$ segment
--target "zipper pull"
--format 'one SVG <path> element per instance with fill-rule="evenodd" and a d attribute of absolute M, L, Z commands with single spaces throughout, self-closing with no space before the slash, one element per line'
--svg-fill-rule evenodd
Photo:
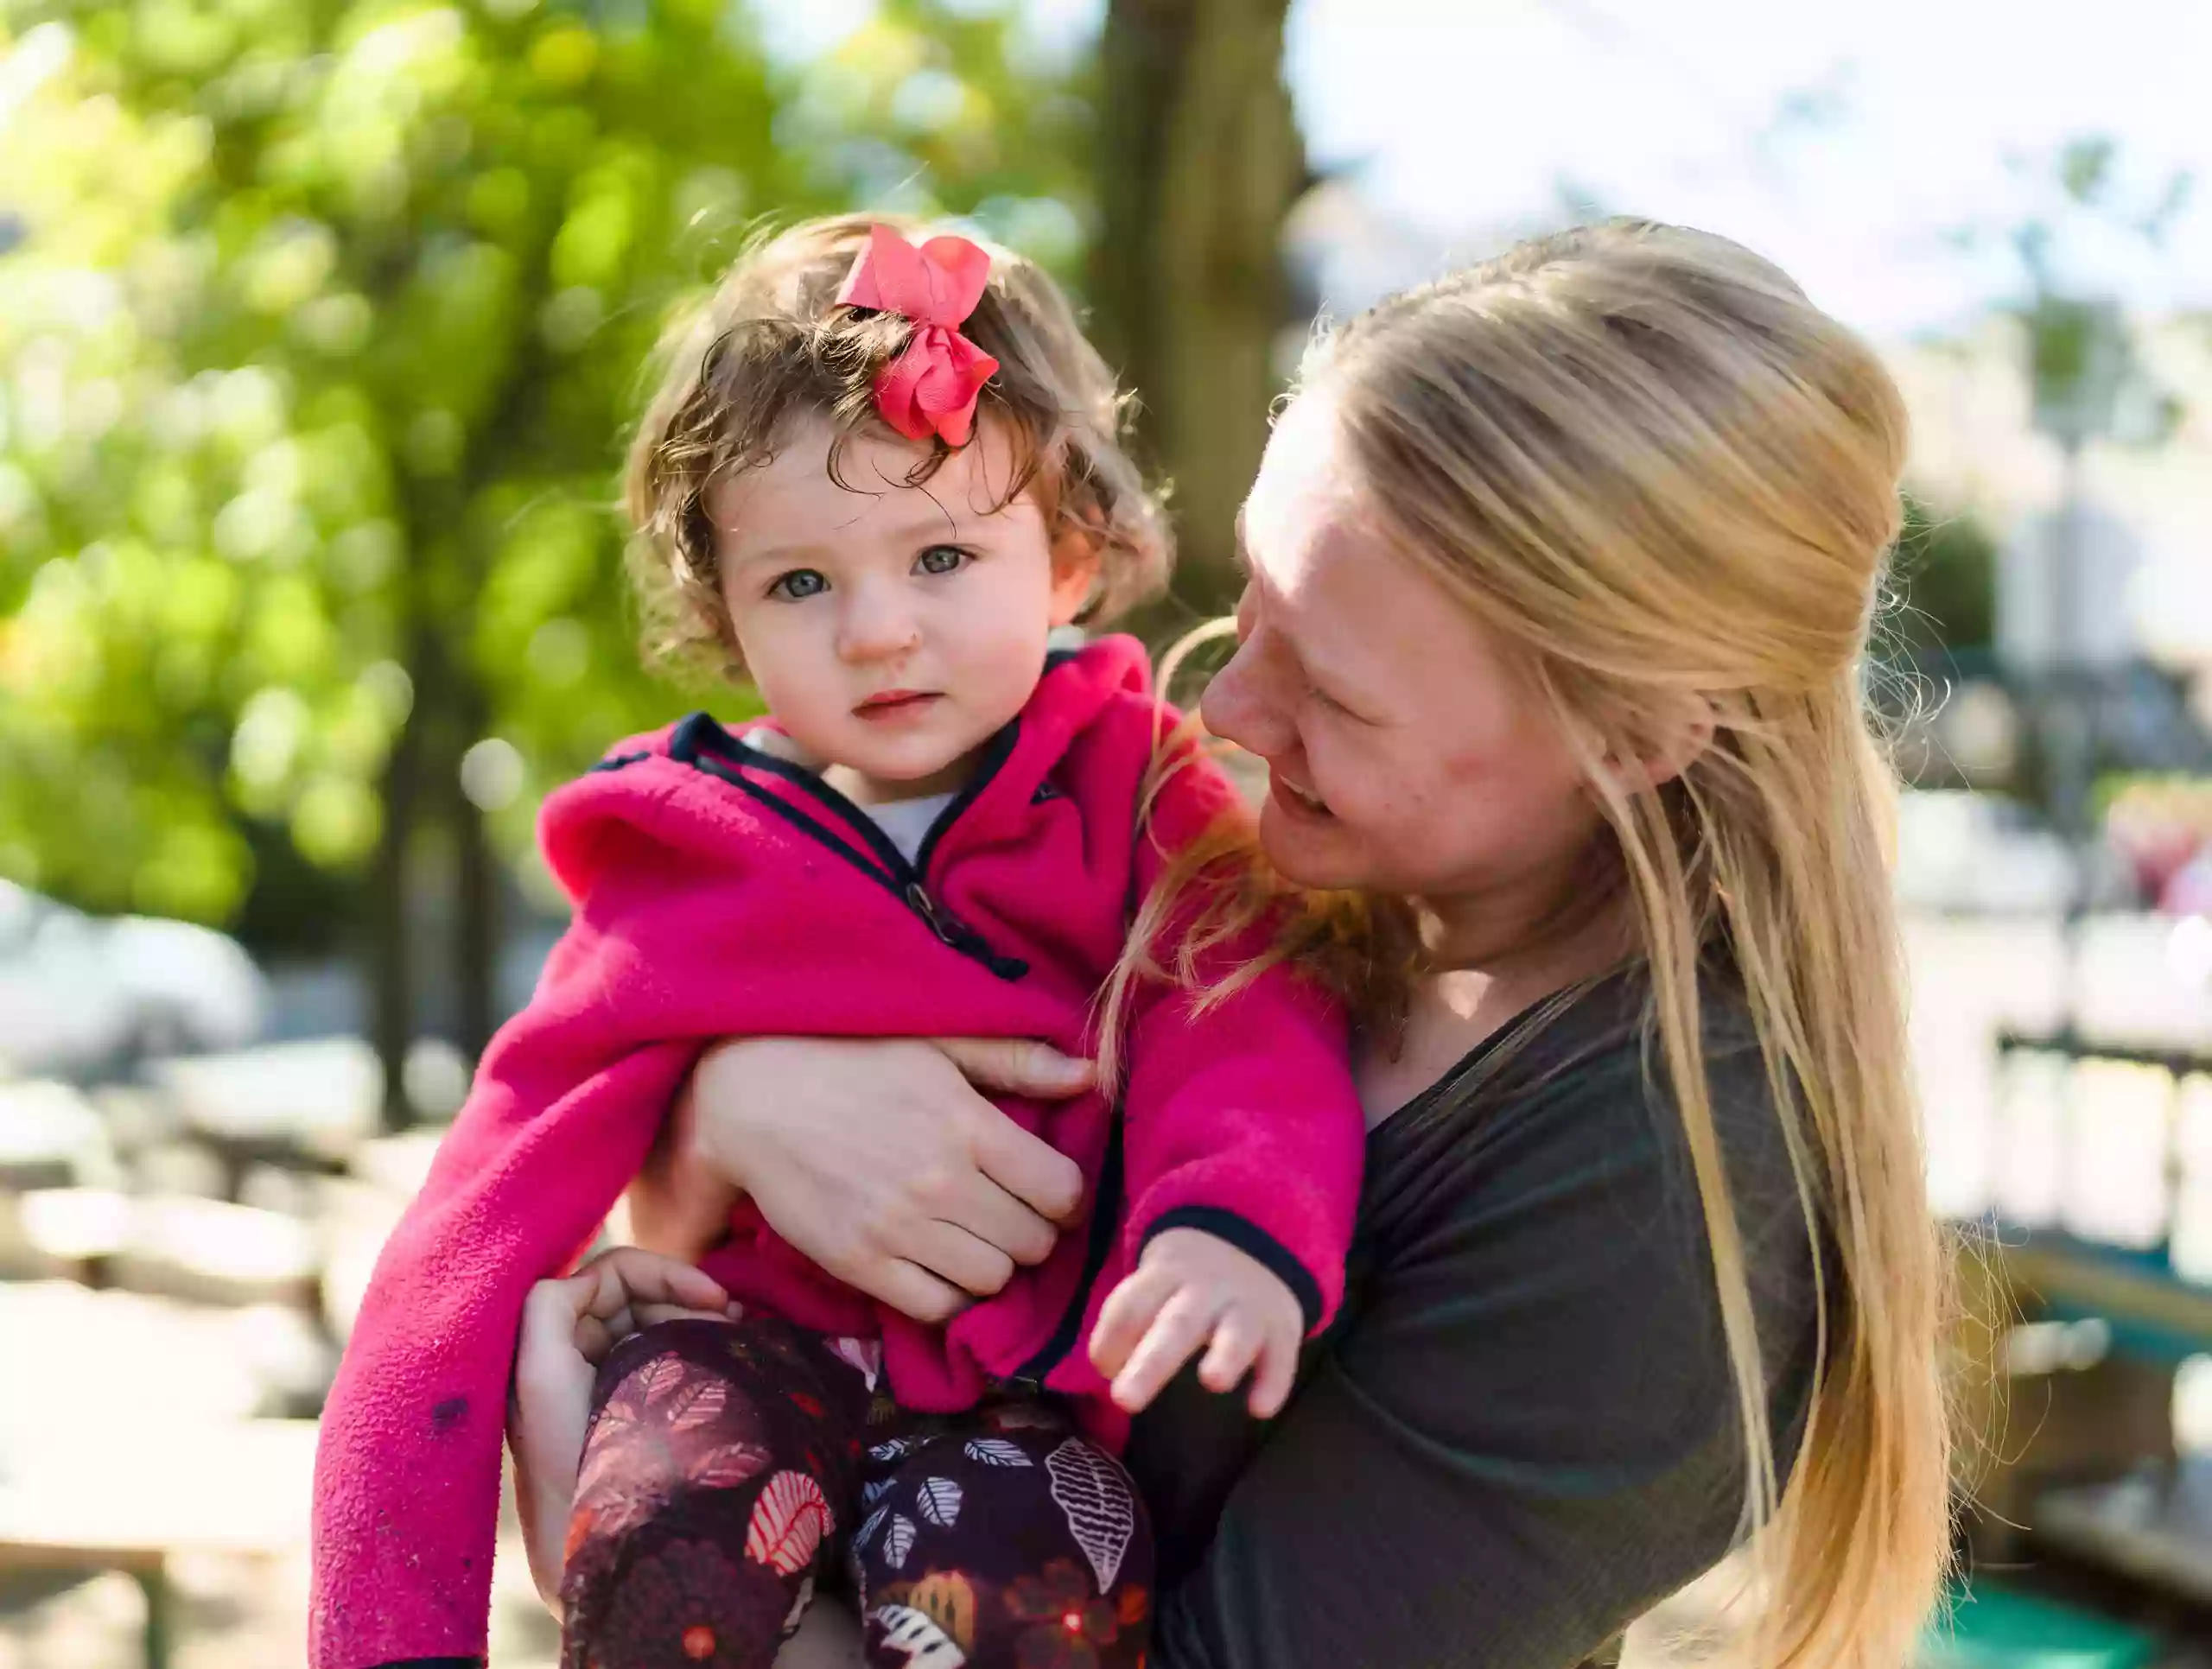
<path fill-rule="evenodd" d="M 906 900 L 942 942 L 954 949 L 964 949 L 963 930 L 939 910 L 920 881 L 910 881 L 904 891 Z"/>
<path fill-rule="evenodd" d="M 904 889 L 905 898 L 943 943 L 985 964 L 998 977 L 1013 981 L 1027 974 L 1028 963 L 1018 958 L 1002 956 L 995 952 L 981 934 L 940 910 L 919 880 L 910 881 Z"/>

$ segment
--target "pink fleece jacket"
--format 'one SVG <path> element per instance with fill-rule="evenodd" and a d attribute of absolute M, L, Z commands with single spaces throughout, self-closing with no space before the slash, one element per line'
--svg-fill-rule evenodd
<path fill-rule="evenodd" d="M 685 1073 L 706 1042 L 729 1035 L 1003 1035 L 1086 1050 L 1095 996 L 1168 851 L 1234 807 L 1230 785 L 1203 763 L 1175 775 L 1142 834 L 1134 817 L 1159 718 L 1141 647 L 1113 638 L 1055 661 L 911 864 L 862 814 L 813 777 L 697 716 L 625 747 L 546 802 L 540 835 L 575 911 L 530 1005 L 497 1037 L 428 1180 L 381 1254 L 323 1418 L 316 1475 L 310 1658 L 315 1669 L 475 1661 L 486 1645 L 505 1404 L 523 1301 L 531 1283 L 569 1267 L 639 1167 Z M 1111 1442 L 1123 1431 L 1084 1347 L 1101 1302 L 1153 1234 L 1179 1224 L 1208 1229 L 1252 1253 L 1284 1279 L 1318 1329 L 1339 1302 L 1363 1145 L 1342 1013 L 1306 980 L 1280 968 L 1201 1014 L 1188 993 L 1154 985 L 1134 1007 L 1121 1105 L 1091 1094 L 1066 1103 L 1001 1102 L 1007 1113 L 1078 1162 L 1090 1183 L 1084 1215 L 1046 1262 L 942 1329 L 918 1324 L 836 1283 L 770 1231 L 748 1205 L 705 1266 L 741 1298 L 812 1329 L 881 1338 L 888 1381 L 903 1405 L 928 1411 L 968 1407 L 992 1384 L 1039 1385 L 1076 1399 L 1091 1427 Z"/>

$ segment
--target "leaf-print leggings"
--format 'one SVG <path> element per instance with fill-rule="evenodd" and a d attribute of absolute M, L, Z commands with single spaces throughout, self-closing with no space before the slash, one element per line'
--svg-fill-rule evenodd
<path fill-rule="evenodd" d="M 865 1622 L 869 1664 L 922 1669 L 1137 1669 L 1145 1661 L 1153 1552 L 1142 1508 L 1119 1462 L 1074 1432 L 1067 1417 L 1047 1403 L 1006 1399 L 950 1417 L 904 1412 L 875 1386 L 880 1349 L 871 1342 L 827 1338 L 775 1320 L 663 1322 L 621 1342 L 601 1368 L 566 1546 L 563 1669 L 766 1669 L 822 1583 L 855 1595 Z"/>

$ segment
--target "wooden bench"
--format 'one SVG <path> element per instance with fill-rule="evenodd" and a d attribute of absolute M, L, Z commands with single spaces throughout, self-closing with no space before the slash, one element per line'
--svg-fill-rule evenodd
<path fill-rule="evenodd" d="M 177 1628 L 168 1561 L 182 1554 L 277 1555 L 302 1546 L 307 1539 L 316 1426 L 308 1420 L 180 1421 L 115 1421 L 109 1429 L 90 1432 L 80 1424 L 11 1426 L 0 1438 L 0 1571 L 124 1572 L 136 1580 L 145 1595 L 144 1654 L 147 1669 L 167 1669 Z"/>
<path fill-rule="evenodd" d="M 1987 1260 L 1968 1274 L 1991 1284 L 1985 1312 L 2037 1324 L 2027 1331 L 2082 1337 L 2085 1359 L 2025 1371 L 2007 1351 L 2012 1405 L 1999 1470 L 1985 1482 L 1976 1552 L 2004 1561 L 2038 1552 L 2200 1615 L 2212 1604 L 2212 1463 L 2178 1455 L 2172 1415 L 2175 1368 L 2187 1359 L 2212 1352 L 2212 1283 L 2206 1279 L 2202 1191 L 2204 1129 L 2202 1086 L 2212 1078 L 2212 1053 L 2094 1038 L 2063 1031 L 1999 1035 L 1999 1063 L 2044 1073 L 2042 1094 L 2056 1096 L 2065 1177 L 2070 1184 L 2115 1110 L 2136 1118 L 2137 1142 L 2129 1164 L 2166 1194 L 2145 1196 L 2158 1215 L 2131 1212 L 2133 1245 L 2113 1245 L 2068 1231 L 2080 1205 L 2062 1199 L 2057 1222 L 1997 1225 Z M 2163 1149 L 2153 1150 L 2141 1136 L 2163 1128 Z"/>

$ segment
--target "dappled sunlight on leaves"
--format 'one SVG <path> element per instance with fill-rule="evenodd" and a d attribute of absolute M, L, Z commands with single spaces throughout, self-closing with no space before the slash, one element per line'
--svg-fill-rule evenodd
<path fill-rule="evenodd" d="M 273 829 L 315 865 L 358 873 L 384 834 L 385 777 L 412 710 L 424 733 L 416 768 L 452 789 L 475 746 L 488 830 L 523 872 L 537 799 L 620 738 L 709 701 L 730 717 L 751 709 L 747 691 L 664 682 L 641 667 L 622 560 L 616 476 L 648 349 L 673 309 L 729 258 L 757 213 L 829 210 L 901 187 L 906 204 L 960 213 L 1071 272 L 1080 254 L 1086 171 L 1065 75 L 1012 68 L 1006 19 L 899 0 L 821 63 L 768 63 L 745 10 L 681 0 L 607 18 L 515 0 L 469 7 L 360 0 L 145 0 L 105 10 L 0 0 L 0 51 L 29 65 L 0 134 L 0 210 L 23 228 L 0 266 L 0 871 L 100 907 L 159 908 L 219 920 L 238 910 Z"/>

